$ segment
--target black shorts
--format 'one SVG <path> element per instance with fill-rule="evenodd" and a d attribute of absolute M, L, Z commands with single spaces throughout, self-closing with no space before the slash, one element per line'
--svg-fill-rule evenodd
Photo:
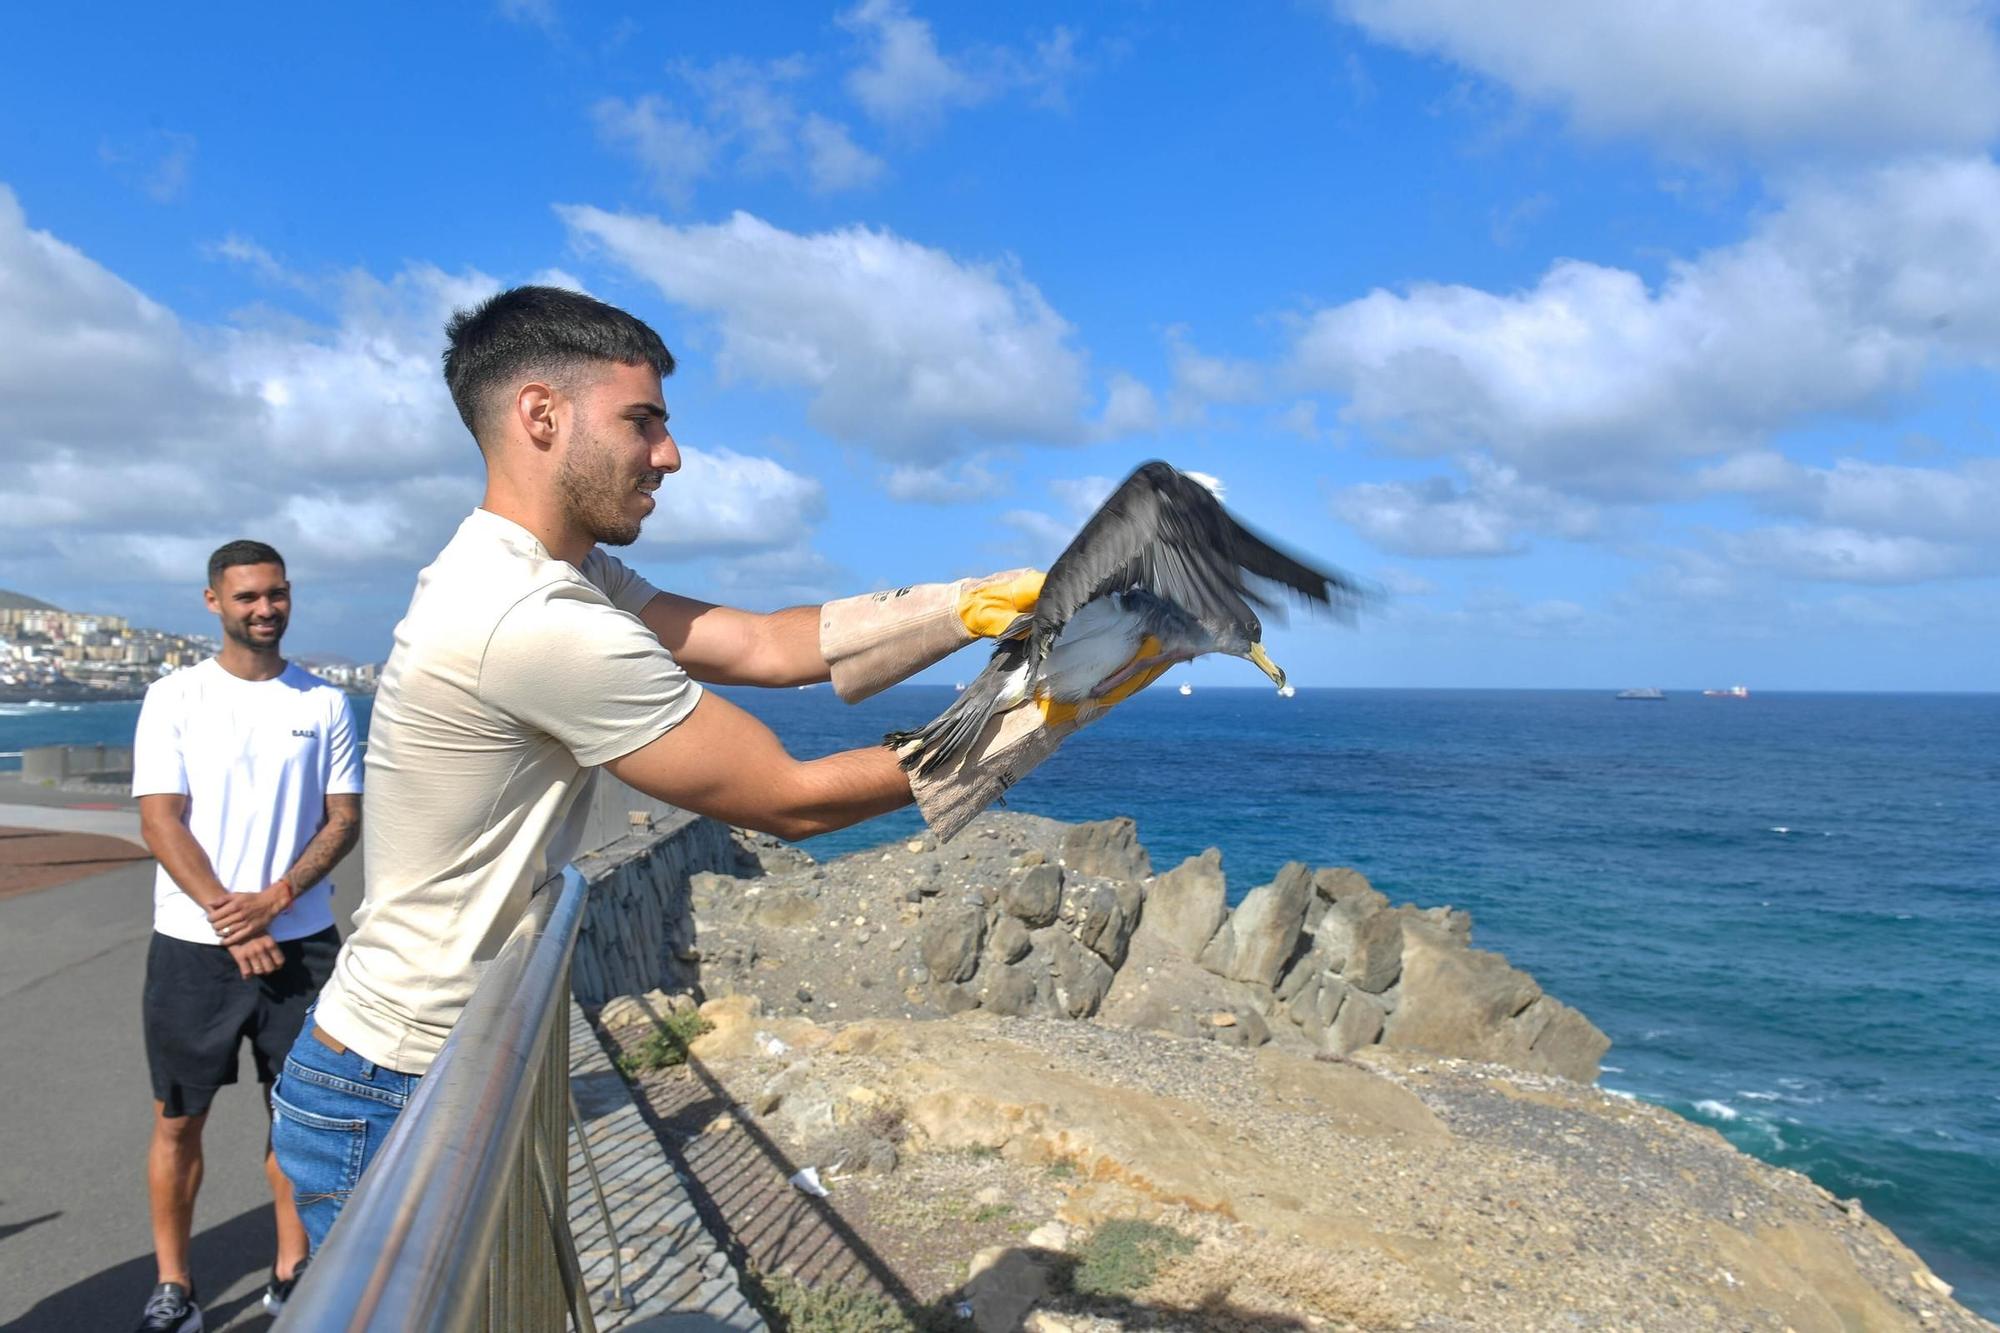
<path fill-rule="evenodd" d="M 318 934 L 279 943 L 285 962 L 275 973 L 245 979 L 227 947 L 186 941 L 155 932 L 151 938 L 143 998 L 145 1040 L 153 1090 L 167 1117 L 198 1115 L 208 1110 L 218 1087 L 236 1083 L 239 1041 L 249 1037 L 259 1083 L 272 1083 L 300 1031 L 308 1009 L 331 972 L 340 941 L 333 926 Z"/>

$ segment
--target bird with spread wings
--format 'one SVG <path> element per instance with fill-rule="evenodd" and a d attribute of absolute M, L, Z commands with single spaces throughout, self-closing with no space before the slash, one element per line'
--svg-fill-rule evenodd
<path fill-rule="evenodd" d="M 885 737 L 913 777 L 932 774 L 970 752 L 995 718 L 1032 703 L 1048 727 L 1080 725 L 1136 692 L 1178 663 L 1215 651 L 1251 660 L 1282 689 L 1286 676 L 1265 652 L 1258 609 L 1271 613 L 1285 593 L 1314 608 L 1346 616 L 1365 598 L 1362 588 L 1344 573 L 1314 567 L 1274 546 L 1232 517 L 1207 486 L 1162 461 L 1140 465 L 1107 499 L 1050 568 L 1034 610 L 1009 628 L 986 667 L 946 711 L 925 726 Z"/>

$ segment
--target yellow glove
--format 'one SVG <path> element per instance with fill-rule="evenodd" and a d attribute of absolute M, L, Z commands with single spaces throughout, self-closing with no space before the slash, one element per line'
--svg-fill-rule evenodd
<path fill-rule="evenodd" d="M 1045 577 L 1044 572 L 1031 569 L 996 575 L 977 581 L 961 581 L 962 592 L 957 606 L 961 621 L 973 636 L 985 638 L 1000 638 L 1020 617 L 1034 612 Z"/>

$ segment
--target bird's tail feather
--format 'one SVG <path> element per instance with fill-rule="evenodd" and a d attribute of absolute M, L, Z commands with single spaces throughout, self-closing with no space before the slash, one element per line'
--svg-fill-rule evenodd
<path fill-rule="evenodd" d="M 1001 643 L 986 669 L 936 719 L 912 730 L 887 733 L 883 744 L 898 752 L 902 767 L 911 774 L 926 775 L 960 755 L 974 743 L 996 711 L 1009 677 L 1025 654 L 1025 646 L 1020 640 Z"/>

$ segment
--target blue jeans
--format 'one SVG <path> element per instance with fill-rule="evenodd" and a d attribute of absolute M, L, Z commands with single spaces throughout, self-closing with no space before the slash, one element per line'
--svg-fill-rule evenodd
<path fill-rule="evenodd" d="M 292 1186 L 296 1205 L 314 1252 L 319 1250 L 332 1226 L 418 1084 L 420 1076 L 379 1067 L 352 1051 L 336 1052 L 317 1036 L 310 1011 L 273 1089 L 272 1146 L 278 1162 Z"/>

